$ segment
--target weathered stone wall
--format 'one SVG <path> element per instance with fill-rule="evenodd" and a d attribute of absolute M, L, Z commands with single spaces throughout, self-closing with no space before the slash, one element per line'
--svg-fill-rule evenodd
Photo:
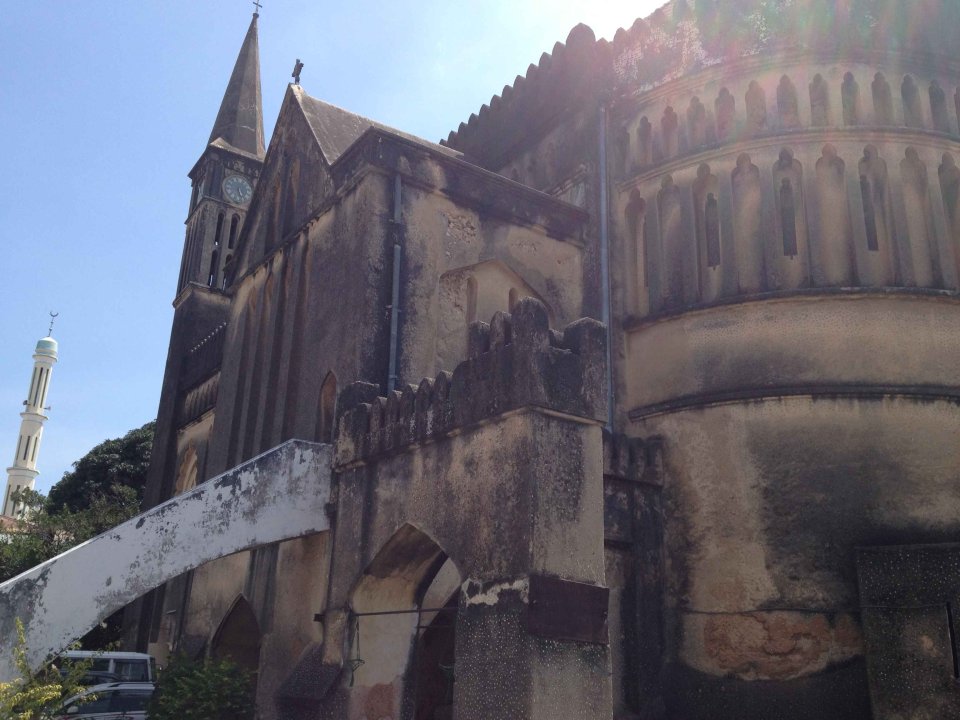
<path fill-rule="evenodd" d="M 520 299 L 512 315 L 500 314 L 471 328 L 470 358 L 452 372 L 384 397 L 375 397 L 376 388 L 359 385 L 345 391 L 337 442 L 338 495 L 331 586 L 322 667 L 340 668 L 359 653 L 365 662 L 332 684 L 318 707 L 332 717 L 407 717 L 417 699 L 412 616 L 401 614 L 431 595 L 426 589 L 448 561 L 463 580 L 456 616 L 456 679 L 452 708 L 457 718 L 604 717 L 610 709 L 603 557 L 602 447 L 599 419 L 605 416 L 603 328 L 593 321 L 579 321 L 560 333 L 549 328 L 546 310 L 536 299 Z M 593 614 L 564 605 L 567 595 L 593 597 L 598 593 L 604 598 Z M 544 595 L 542 582 L 560 583 Z"/>

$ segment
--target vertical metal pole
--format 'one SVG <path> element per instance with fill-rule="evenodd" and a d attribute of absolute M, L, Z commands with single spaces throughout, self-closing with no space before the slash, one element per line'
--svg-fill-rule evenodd
<path fill-rule="evenodd" d="M 607 108 L 605 102 L 600 103 L 599 132 L 600 200 L 600 261 L 601 289 L 603 294 L 601 319 L 607 329 L 606 356 L 606 375 L 608 411 L 607 420 L 607 429 L 612 431 L 614 414 L 614 397 L 612 363 L 612 349 L 613 329 L 611 325 L 612 308 L 609 260 L 607 153 Z"/>
<path fill-rule="evenodd" d="M 394 183 L 393 214 L 391 220 L 391 233 L 393 237 L 392 284 L 391 298 L 389 364 L 387 389 L 390 393 L 396 388 L 397 380 L 399 299 L 400 269 L 402 255 L 401 238 L 401 208 L 402 186 L 401 176 L 397 172 Z"/>

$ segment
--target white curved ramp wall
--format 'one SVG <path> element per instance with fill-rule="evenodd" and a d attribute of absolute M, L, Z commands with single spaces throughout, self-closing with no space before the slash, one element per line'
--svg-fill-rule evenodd
<path fill-rule="evenodd" d="M 66 552 L 0 585 L 0 682 L 16 677 L 13 654 L 16 618 L 25 626 L 29 662 L 35 667 L 119 609 L 159 585 L 208 561 L 262 545 L 329 530 L 329 522 L 325 507 L 330 498 L 332 447 L 293 439 Z"/>

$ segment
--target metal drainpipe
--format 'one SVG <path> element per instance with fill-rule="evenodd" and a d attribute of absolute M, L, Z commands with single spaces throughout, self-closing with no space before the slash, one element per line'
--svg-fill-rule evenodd
<path fill-rule="evenodd" d="M 607 330 L 606 355 L 606 375 L 608 414 L 606 428 L 612 432 L 614 415 L 614 395 L 612 365 L 612 328 L 611 324 L 612 306 L 610 280 L 608 222 L 607 143 L 607 107 L 605 101 L 600 102 L 599 141 L 600 189 L 600 259 L 601 287 L 603 295 L 601 319 Z"/>
<path fill-rule="evenodd" d="M 394 180 L 393 213 L 390 224 L 393 241 L 392 283 L 390 313 L 390 335 L 389 364 L 387 390 L 391 392 L 396 388 L 397 380 L 399 300 L 400 282 L 400 268 L 402 255 L 401 238 L 402 229 L 401 224 L 401 210 L 402 184 L 401 175 L 397 173 Z"/>

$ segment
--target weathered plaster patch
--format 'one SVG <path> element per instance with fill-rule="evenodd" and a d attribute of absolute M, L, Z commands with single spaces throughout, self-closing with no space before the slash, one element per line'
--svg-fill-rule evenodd
<path fill-rule="evenodd" d="M 515 597 L 519 597 L 523 603 L 527 603 L 529 595 L 529 580 L 525 578 L 520 578 L 515 580 L 506 582 L 482 583 L 476 580 L 470 579 L 463 584 L 463 601 L 465 606 L 476 606 L 480 605 L 495 606 L 501 602 L 501 596 L 508 592 Z"/>
<path fill-rule="evenodd" d="M 775 611 L 759 612 L 702 615 L 688 614 L 682 620 L 684 634 L 682 659 L 693 668 L 717 676 L 728 676 L 746 680 L 789 680 L 824 671 L 828 666 L 851 659 L 863 653 L 861 632 L 858 624 L 850 614 L 834 615 Z"/>

